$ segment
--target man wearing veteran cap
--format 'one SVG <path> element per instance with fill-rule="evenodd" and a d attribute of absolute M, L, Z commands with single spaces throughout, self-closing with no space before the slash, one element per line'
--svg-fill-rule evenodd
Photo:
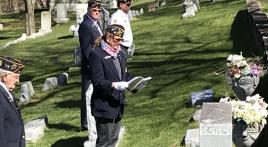
<path fill-rule="evenodd" d="M 130 22 L 128 15 L 128 11 L 130 10 L 131 2 L 131 0 L 118 0 L 117 3 L 118 10 L 114 13 L 112 15 L 110 20 L 110 24 L 118 24 L 123 26 L 125 30 L 124 36 L 123 37 L 123 41 L 120 43 L 122 47 L 123 51 L 125 51 L 127 55 L 127 51 L 131 46 L 133 42 L 133 37 Z"/>
<path fill-rule="evenodd" d="M 97 134 L 96 147 L 114 147 L 117 142 L 120 129 L 120 121 L 122 118 L 124 110 L 124 105 L 125 97 L 124 90 L 128 88 L 128 82 L 125 82 L 133 78 L 126 71 L 127 63 L 125 55 L 122 51 L 120 46 L 120 42 L 122 41 L 124 33 L 124 28 L 120 25 L 115 24 L 107 27 L 104 35 L 98 47 L 96 47 L 90 59 L 90 63 L 95 63 L 90 66 L 90 70 L 92 78 L 92 82 L 94 87 L 91 101 L 91 105 L 92 113 L 95 118 L 96 122 Z"/>
<path fill-rule="evenodd" d="M 89 60 L 91 52 L 93 52 L 93 45 L 95 40 L 103 35 L 98 20 L 100 16 L 100 14 L 101 8 L 100 10 L 101 5 L 99 1 L 89 1 L 88 4 L 88 13 L 81 24 L 79 28 L 79 39 L 82 57 L 81 68 L 81 79 L 82 83 L 81 94 L 81 103 L 80 107 L 81 117 L 81 126 L 82 130 L 89 130 L 89 135 L 94 138 L 94 131 L 96 134 L 95 126 L 95 122 L 94 118 L 91 114 L 87 114 L 87 106 L 90 107 L 90 104 L 87 105 L 87 102 L 90 102 L 91 97 L 90 88 L 92 88 L 90 80 L 90 74 L 89 72 L 90 62 Z M 89 113 L 90 113 L 90 109 L 89 108 Z"/>
<path fill-rule="evenodd" d="M 8 57 L 0 56 L 0 146 L 3 147 L 25 147 L 25 139 L 24 126 L 20 112 L 18 107 L 15 101 L 15 99 L 12 93 L 16 85 L 19 81 L 20 73 L 24 67 L 24 65 L 18 60 Z"/>

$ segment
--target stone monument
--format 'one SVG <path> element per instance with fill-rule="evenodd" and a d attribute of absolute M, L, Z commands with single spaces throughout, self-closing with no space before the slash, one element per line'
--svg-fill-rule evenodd
<path fill-rule="evenodd" d="M 232 147 L 232 107 L 230 103 L 203 103 L 201 115 L 200 126 L 200 147 Z"/>
<path fill-rule="evenodd" d="M 33 88 L 32 82 L 30 81 L 22 83 L 21 88 L 21 89 L 20 103 L 26 103 L 30 102 L 31 98 L 35 93 L 34 89 Z"/>
<path fill-rule="evenodd" d="M 67 23 L 69 20 L 69 18 L 67 18 L 67 12 L 65 4 L 60 3 L 56 5 L 56 7 L 57 17 L 53 19 L 56 23 Z"/>
<path fill-rule="evenodd" d="M 41 29 L 38 31 L 41 32 L 39 31 L 44 32 L 52 32 L 51 27 L 51 11 L 45 11 L 41 12 Z"/>

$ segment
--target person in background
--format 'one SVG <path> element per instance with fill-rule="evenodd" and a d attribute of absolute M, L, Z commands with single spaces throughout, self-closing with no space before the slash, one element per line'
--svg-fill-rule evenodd
<path fill-rule="evenodd" d="M 133 36 L 131 27 L 130 22 L 128 15 L 128 11 L 130 10 L 131 2 L 131 0 L 118 0 L 117 3 L 118 10 L 112 14 L 110 20 L 110 24 L 118 24 L 124 27 L 125 31 L 122 42 L 120 43 L 121 45 L 122 51 L 124 51 L 127 56 L 128 51 L 133 43 Z"/>
<path fill-rule="evenodd" d="M 0 56 L 0 146 L 3 147 L 25 147 L 25 137 L 24 126 L 20 111 L 13 95 L 12 92 L 19 81 L 20 76 L 20 72 L 23 70 L 24 66 L 21 62 L 21 61 L 8 57 Z"/>
<path fill-rule="evenodd" d="M 90 55 L 93 51 L 94 49 L 93 48 L 94 42 L 97 38 L 101 38 L 102 34 L 102 31 L 99 23 L 98 20 L 100 16 L 101 8 L 100 10 L 101 5 L 99 1 L 89 1 L 88 4 L 88 13 L 80 25 L 78 32 L 79 32 L 79 39 L 81 51 L 82 58 L 81 65 L 81 79 L 82 83 L 81 96 L 81 103 L 80 107 L 81 115 L 81 126 L 82 130 L 88 130 L 89 132 L 89 137 L 96 137 L 96 134 L 95 121 L 93 116 L 91 116 L 90 101 L 91 97 L 92 87 L 90 79 L 90 74 L 89 70 L 90 64 Z"/>
<path fill-rule="evenodd" d="M 96 122 L 97 134 L 96 147 L 113 147 L 117 144 L 120 128 L 120 121 L 122 118 L 124 110 L 124 105 L 125 97 L 124 90 L 128 88 L 128 82 L 125 82 L 133 78 L 126 71 L 127 63 L 127 59 L 121 49 L 120 44 L 123 39 L 124 31 L 123 26 L 117 24 L 113 24 L 106 28 L 104 36 L 99 45 L 92 54 L 90 62 L 95 63 L 90 66 L 90 71 L 92 78 L 93 87 L 93 92 L 91 101 L 91 105 L 92 113 L 95 118 Z"/>

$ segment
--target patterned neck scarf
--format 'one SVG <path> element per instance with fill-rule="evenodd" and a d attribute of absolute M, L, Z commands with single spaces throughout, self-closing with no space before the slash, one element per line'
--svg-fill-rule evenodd
<path fill-rule="evenodd" d="M 102 49 L 103 49 L 110 55 L 114 57 L 116 57 L 118 53 L 120 50 L 120 45 L 118 49 L 116 49 L 110 46 L 103 40 L 102 39 L 101 44 Z"/>

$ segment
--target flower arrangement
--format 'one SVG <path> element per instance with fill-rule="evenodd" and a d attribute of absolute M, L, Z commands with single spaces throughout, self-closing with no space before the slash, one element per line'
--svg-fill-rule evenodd
<path fill-rule="evenodd" d="M 251 62 L 253 63 L 247 63 L 247 62 L 243 56 L 234 54 L 232 54 L 228 56 L 227 61 L 228 61 L 227 66 L 227 72 L 228 76 L 230 76 L 235 79 L 237 79 L 243 76 L 255 76 L 259 77 L 261 74 L 263 70 L 262 65 L 257 63 Z"/>
<path fill-rule="evenodd" d="M 232 107 L 232 111 L 233 119 L 238 122 L 243 121 L 249 126 L 251 127 L 264 126 L 267 122 L 266 123 L 266 118 L 268 114 L 268 111 L 265 109 L 268 107 L 267 103 L 264 102 L 262 97 L 258 94 L 255 95 L 246 97 L 246 101 L 243 101 L 231 99 L 228 97 L 223 98 L 219 101 L 222 102 L 231 103 Z"/>

